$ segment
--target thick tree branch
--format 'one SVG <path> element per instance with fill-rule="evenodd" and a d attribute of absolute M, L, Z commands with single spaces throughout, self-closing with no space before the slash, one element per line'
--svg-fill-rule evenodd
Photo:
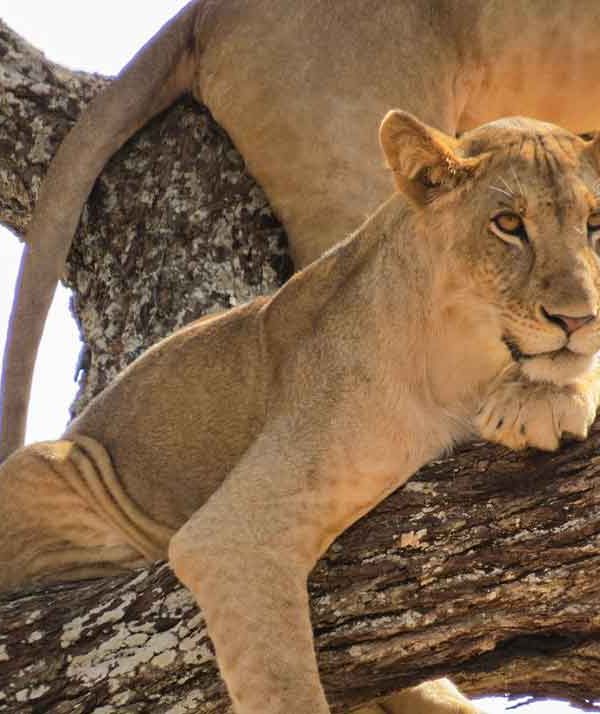
<path fill-rule="evenodd" d="M 83 108 L 100 89 L 106 85 L 107 80 L 96 75 L 70 71 L 47 61 L 42 54 L 13 32 L 0 20 L 0 222 L 22 235 L 28 222 L 40 183 L 48 164 L 58 145 Z"/>
<path fill-rule="evenodd" d="M 571 444 L 555 457 L 534 454 L 518 455 L 486 445 L 470 446 L 451 459 L 431 465 L 336 542 L 312 575 L 313 614 L 322 671 L 335 710 L 446 672 L 469 691 L 550 694 L 583 702 L 600 698 L 599 537 L 599 433 L 583 444 Z M 290 272 L 282 235 L 260 191 L 243 171 L 243 163 L 203 108 L 184 101 L 150 126 L 118 154 L 96 186 L 71 255 L 69 278 L 78 291 L 75 303 L 90 348 L 91 366 L 83 402 L 150 343 L 199 313 L 272 290 Z M 143 574 L 11 595 L 0 606 L 0 712 L 224 712 L 228 708 L 203 623 L 189 596 L 163 565 Z M 56 68 L 0 25 L 0 219 L 20 233 L 25 227 L 40 177 L 57 142 L 83 106 L 106 80 Z"/>
<path fill-rule="evenodd" d="M 75 306 L 88 352 L 82 366 L 87 375 L 77 410 L 147 347 L 200 314 L 229 307 L 275 289 L 288 277 L 292 269 L 283 231 L 271 212 L 263 192 L 245 172 L 244 162 L 205 108 L 185 98 L 167 113 L 151 123 L 116 155 L 94 188 L 70 255 L 68 281 L 76 292 Z M 26 226 L 41 178 L 56 147 L 85 104 L 108 81 L 92 75 L 73 73 L 50 63 L 0 22 L 0 191 L 0 221 L 21 234 Z"/>
<path fill-rule="evenodd" d="M 471 693 L 510 692 L 567 697 L 581 704 L 600 697 L 600 551 L 600 461 L 598 457 L 599 432 L 583 444 L 572 444 L 557 455 L 515 454 L 487 445 L 475 445 L 442 462 L 431 465 L 341 537 L 318 564 L 311 578 L 313 617 L 323 676 L 335 710 L 446 672 Z M 189 595 L 163 565 L 128 577 L 51 588 L 38 593 L 16 594 L 1 605 L 0 670 L 0 712 L 63 712 L 66 700 L 73 712 L 90 712 L 100 706 L 114 706 L 128 712 L 186 712 L 225 712 L 228 704 L 202 620 Z"/>

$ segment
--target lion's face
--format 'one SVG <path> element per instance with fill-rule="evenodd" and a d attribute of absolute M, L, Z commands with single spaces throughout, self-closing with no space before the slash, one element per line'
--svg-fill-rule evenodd
<path fill-rule="evenodd" d="M 504 341 L 513 356 L 532 379 L 564 383 L 588 369 L 594 354 L 600 350 L 600 197 L 594 147 L 567 132 L 539 123 L 514 121 L 488 126 L 465 137 L 461 143 L 465 156 L 474 155 L 474 151 L 489 153 L 478 171 L 476 195 L 464 196 L 477 210 L 477 223 L 467 232 L 465 269 L 476 276 L 479 292 L 497 311 Z"/>
<path fill-rule="evenodd" d="M 424 225 L 434 228 L 430 238 L 447 257 L 449 269 L 462 279 L 454 282 L 463 294 L 467 292 L 488 308 L 487 316 L 512 357 L 530 378 L 563 384 L 588 371 L 600 346 L 600 196 L 599 147 L 555 126 L 526 119 L 507 119 L 481 127 L 454 141 L 428 129 L 428 136 L 420 135 L 416 147 L 408 142 L 413 164 L 403 163 L 412 184 L 420 180 Z M 406 191 L 406 181 L 399 186 Z"/>

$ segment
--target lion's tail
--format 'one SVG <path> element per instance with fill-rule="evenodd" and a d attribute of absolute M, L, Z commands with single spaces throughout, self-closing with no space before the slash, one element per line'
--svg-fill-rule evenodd
<path fill-rule="evenodd" d="M 64 270 L 64 265 L 83 206 L 98 174 L 109 158 L 130 136 L 153 116 L 171 104 L 181 94 L 192 87 L 193 77 L 194 34 L 198 3 L 193 1 L 171 20 L 139 51 L 111 85 L 89 105 L 63 142 L 53 160 L 41 188 L 37 204 L 27 234 L 9 324 L 3 366 L 0 393 L 0 462 L 24 442 L 27 411 L 34 365 L 46 317 L 56 285 Z"/>

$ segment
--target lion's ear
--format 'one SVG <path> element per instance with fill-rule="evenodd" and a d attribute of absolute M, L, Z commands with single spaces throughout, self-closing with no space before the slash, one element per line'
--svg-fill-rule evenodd
<path fill-rule="evenodd" d="M 453 187 L 464 173 L 472 169 L 475 162 L 471 159 L 462 159 L 455 153 L 457 141 L 440 131 L 426 125 L 407 112 L 392 109 L 383 119 L 380 129 L 380 142 L 389 166 L 394 173 L 395 181 L 399 190 L 420 202 L 424 202 L 434 194 Z"/>
<path fill-rule="evenodd" d="M 585 142 L 585 146 L 584 151 L 598 171 L 600 168 L 600 132 L 593 132 L 595 133 L 580 135 L 580 136 Z"/>

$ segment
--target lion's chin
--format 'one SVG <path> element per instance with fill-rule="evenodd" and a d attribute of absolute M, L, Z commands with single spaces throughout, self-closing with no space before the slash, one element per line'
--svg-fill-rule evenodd
<path fill-rule="evenodd" d="M 567 348 L 563 348 L 554 352 L 536 356 L 528 356 L 520 361 L 522 371 L 530 380 L 554 383 L 558 386 L 564 386 L 583 376 L 593 368 L 598 358 L 597 354 L 589 355 L 576 354 Z"/>

